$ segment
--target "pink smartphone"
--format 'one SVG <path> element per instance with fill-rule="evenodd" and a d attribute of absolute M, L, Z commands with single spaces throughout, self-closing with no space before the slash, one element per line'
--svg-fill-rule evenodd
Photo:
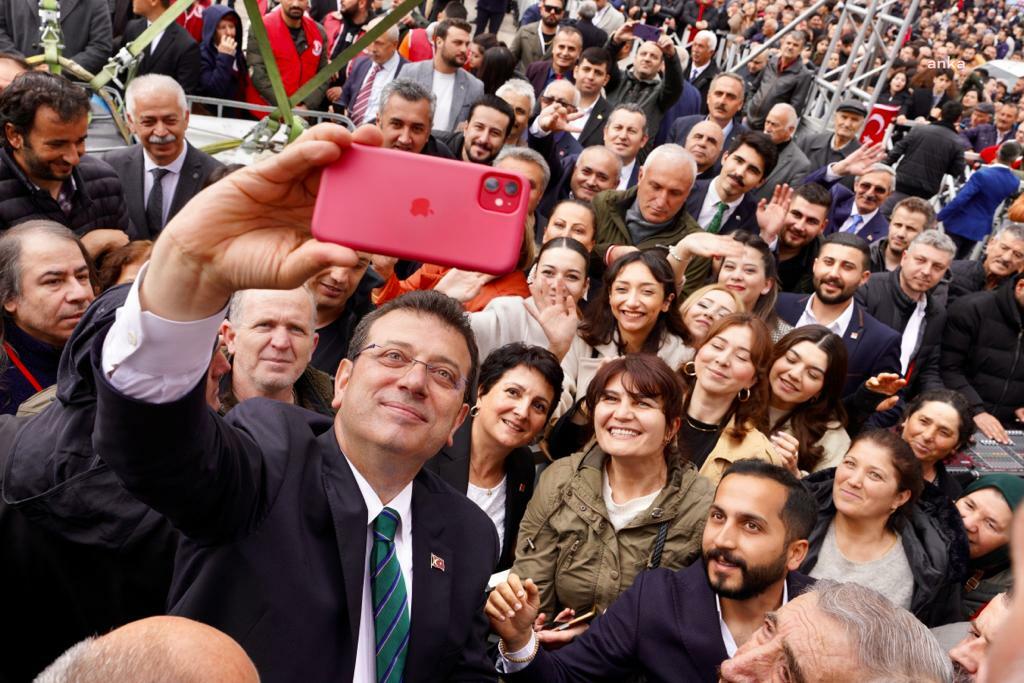
<path fill-rule="evenodd" d="M 529 183 L 522 175 L 488 166 L 375 147 L 355 145 L 323 172 L 312 223 L 312 233 L 318 240 L 338 243 L 357 250 L 468 270 L 500 275 L 513 271 L 520 256 L 529 197 Z"/>

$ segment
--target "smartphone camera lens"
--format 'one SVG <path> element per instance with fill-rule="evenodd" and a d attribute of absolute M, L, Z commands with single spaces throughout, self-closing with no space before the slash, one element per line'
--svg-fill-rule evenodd
<path fill-rule="evenodd" d="M 484 185 L 485 189 L 489 192 L 497 192 L 499 188 L 500 184 L 498 179 L 492 177 L 486 179 Z"/>
<path fill-rule="evenodd" d="M 519 186 L 517 182 L 513 181 L 508 181 L 505 185 L 505 193 L 509 196 L 515 196 L 519 191 Z"/>

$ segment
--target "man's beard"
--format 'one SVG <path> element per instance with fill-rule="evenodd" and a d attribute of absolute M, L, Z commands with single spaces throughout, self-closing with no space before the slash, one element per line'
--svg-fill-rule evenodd
<path fill-rule="evenodd" d="M 52 165 L 40 159 L 26 141 L 22 151 L 22 155 L 26 168 L 26 174 L 33 178 L 50 181 L 64 181 L 71 177 L 73 170 L 65 175 L 60 175 L 53 170 Z"/>
<path fill-rule="evenodd" d="M 848 291 L 839 283 L 840 293 L 832 296 L 826 296 L 821 293 L 821 285 L 823 281 L 816 279 L 813 282 L 815 293 L 819 300 L 828 305 L 832 305 L 844 303 L 854 296 L 856 290 Z"/>
<path fill-rule="evenodd" d="M 762 565 L 750 568 L 746 562 L 736 557 L 728 551 L 720 549 L 713 549 L 702 554 L 708 580 L 714 591 L 721 597 L 736 600 L 746 600 L 761 594 L 772 584 L 786 576 L 787 570 L 787 558 L 785 553 L 779 556 L 775 561 L 768 565 Z M 741 571 L 741 585 L 737 588 L 729 589 L 718 583 L 716 579 L 708 569 L 709 561 L 719 559 L 735 566 Z"/>

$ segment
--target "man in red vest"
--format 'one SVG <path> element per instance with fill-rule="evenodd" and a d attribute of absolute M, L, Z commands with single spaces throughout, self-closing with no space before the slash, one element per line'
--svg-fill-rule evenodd
<path fill-rule="evenodd" d="M 306 15 L 310 0 L 282 0 L 278 8 L 263 17 L 271 46 L 286 92 L 290 96 L 327 64 L 327 38 L 325 29 Z M 253 69 L 245 100 L 253 104 L 267 104 L 273 100 L 272 88 L 264 61 L 260 54 L 255 39 L 250 38 L 247 48 L 246 59 Z M 327 83 L 308 95 L 296 108 L 301 109 L 320 109 L 326 91 Z M 264 117 L 266 113 L 254 112 L 259 117 Z"/>

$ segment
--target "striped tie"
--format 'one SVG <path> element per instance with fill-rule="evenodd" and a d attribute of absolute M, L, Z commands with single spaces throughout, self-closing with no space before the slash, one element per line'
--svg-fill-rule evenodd
<path fill-rule="evenodd" d="M 382 67 L 375 63 L 371 69 L 356 98 L 356 100 L 350 111 L 349 116 L 350 120 L 356 125 L 361 125 L 368 109 L 375 79 Z"/>
<path fill-rule="evenodd" d="M 405 660 L 407 654 L 410 626 L 406 589 L 396 551 L 394 540 L 400 518 L 395 510 L 385 507 L 373 522 L 373 543 L 370 558 L 371 584 L 374 615 L 376 664 L 376 679 L 378 683 L 397 682 L 402 680 Z"/>

